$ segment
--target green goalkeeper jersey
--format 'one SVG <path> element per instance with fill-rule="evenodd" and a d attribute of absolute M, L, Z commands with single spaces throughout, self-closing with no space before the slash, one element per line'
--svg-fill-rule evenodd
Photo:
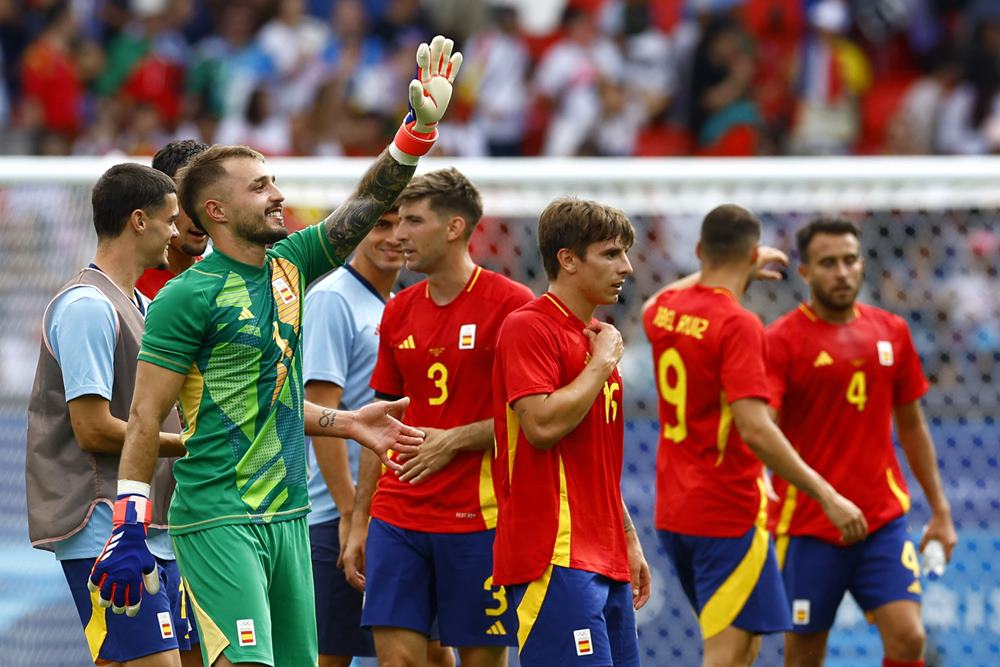
<path fill-rule="evenodd" d="M 174 464 L 176 487 L 169 511 L 170 533 L 182 534 L 224 524 L 259 523 L 297 518 L 309 512 L 304 431 L 304 400 L 300 357 L 302 312 L 306 286 L 340 263 L 327 241 L 323 225 L 316 225 L 290 235 L 268 251 L 263 268 L 244 264 L 216 251 L 165 285 L 149 308 L 138 359 L 186 375 L 179 401 L 186 430 L 180 435 L 188 454 Z"/>

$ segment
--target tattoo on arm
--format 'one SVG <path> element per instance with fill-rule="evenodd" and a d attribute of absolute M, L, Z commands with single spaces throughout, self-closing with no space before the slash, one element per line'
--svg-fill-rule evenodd
<path fill-rule="evenodd" d="M 379 218 L 393 203 L 415 172 L 415 166 L 401 165 L 385 150 L 372 164 L 365 173 L 351 197 L 333 212 L 324 222 L 328 239 L 338 257 L 343 260 L 347 258 L 361 240 L 367 235 Z"/>
<path fill-rule="evenodd" d="M 332 409 L 324 408 L 318 421 L 320 428 L 329 428 L 335 423 L 336 417 L 336 411 Z"/>
<path fill-rule="evenodd" d="M 634 524 L 630 516 L 630 514 L 623 500 L 622 506 L 623 512 L 624 528 L 624 532 L 627 534 L 635 530 Z"/>

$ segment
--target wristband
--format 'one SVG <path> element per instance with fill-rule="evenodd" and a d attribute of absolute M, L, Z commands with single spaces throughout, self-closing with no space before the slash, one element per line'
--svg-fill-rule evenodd
<path fill-rule="evenodd" d="M 412 166 L 417 164 L 419 157 L 426 155 L 432 148 L 438 136 L 436 128 L 432 128 L 430 133 L 422 133 L 414 131 L 415 121 L 404 122 L 399 128 L 389 149 L 390 153 L 395 160 L 401 164 Z"/>

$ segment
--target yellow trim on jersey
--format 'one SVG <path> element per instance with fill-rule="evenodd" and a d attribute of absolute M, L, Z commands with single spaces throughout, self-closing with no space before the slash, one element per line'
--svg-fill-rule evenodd
<path fill-rule="evenodd" d="M 482 267 L 477 266 L 472 277 L 470 282 L 467 288 L 466 287 L 466 292 L 471 292 L 479 277 L 482 271 Z"/>
<path fill-rule="evenodd" d="M 758 487 L 761 494 L 761 507 L 756 524 L 751 545 L 741 561 L 725 581 L 712 595 L 699 614 L 699 621 L 704 639 L 708 639 L 718 634 L 730 626 L 743 608 L 758 582 L 768 554 L 769 536 L 763 524 L 766 520 L 767 499 L 763 481 L 758 479 Z"/>
<path fill-rule="evenodd" d="M 185 577 L 181 579 L 190 601 L 190 605 L 194 612 L 200 642 L 205 645 L 209 664 L 214 664 L 217 659 L 228 646 L 230 642 L 223 632 L 199 605 L 189 582 Z"/>
<path fill-rule="evenodd" d="M 819 318 L 815 315 L 807 305 L 801 302 L 798 307 L 801 312 L 812 322 L 817 322 Z"/>
<path fill-rule="evenodd" d="M 546 292 L 543 296 L 549 300 L 563 315 L 569 317 L 569 314 L 555 298 Z"/>
<path fill-rule="evenodd" d="M 519 653 L 523 648 L 537 620 L 549 586 L 553 571 L 553 565 L 549 564 L 539 579 L 529 583 L 523 597 L 517 607 L 517 614 L 519 625 L 517 634 Z"/>
<path fill-rule="evenodd" d="M 84 630 L 89 649 L 91 653 L 92 659 L 96 664 L 99 658 L 99 653 L 107 636 L 107 629 L 106 614 L 110 608 L 104 608 L 99 606 L 99 592 L 91 592 L 90 596 L 92 611 L 91 616 Z"/>
<path fill-rule="evenodd" d="M 726 398 L 725 392 L 720 392 L 720 419 L 717 431 L 717 444 L 718 456 L 716 462 L 716 468 L 722 464 L 727 444 L 731 429 L 733 417 L 731 408 Z"/>
<path fill-rule="evenodd" d="M 560 496 L 558 526 L 551 564 L 569 568 L 570 564 L 571 530 L 572 524 L 568 499 L 568 487 L 564 464 L 560 453 L 558 457 L 559 468 Z"/>
<path fill-rule="evenodd" d="M 906 492 L 900 487 L 896 480 L 891 468 L 887 468 L 886 471 L 887 482 L 891 491 L 900 504 L 903 512 L 905 513 L 909 511 L 911 504 L 910 498 Z"/>
<path fill-rule="evenodd" d="M 783 569 L 787 552 L 789 538 L 787 534 L 797 505 L 797 487 L 789 484 L 787 488 L 779 518 L 775 531 L 776 539 L 776 554 L 779 568 Z"/>
<path fill-rule="evenodd" d="M 498 511 L 492 476 L 492 451 L 488 449 L 483 451 L 479 480 L 479 492 L 480 510 L 487 529 L 492 529 L 496 527 L 497 517 Z"/>
<path fill-rule="evenodd" d="M 520 430 L 519 416 L 507 404 L 506 409 L 507 443 L 508 465 L 508 483 L 512 482 L 514 462 Z"/>

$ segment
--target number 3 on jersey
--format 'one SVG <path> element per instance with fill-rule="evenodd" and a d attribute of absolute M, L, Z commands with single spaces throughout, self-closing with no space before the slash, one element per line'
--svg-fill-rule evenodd
<path fill-rule="evenodd" d="M 660 355 L 657 365 L 657 383 L 661 397 L 664 402 L 674 407 L 676 411 L 676 425 L 664 423 L 663 432 L 663 437 L 674 442 L 680 442 L 686 439 L 687 435 L 686 409 L 687 389 L 687 377 L 686 368 L 679 354 L 675 348 L 669 348 Z M 671 374 L 674 380 L 671 383 Z"/>
<path fill-rule="evenodd" d="M 439 395 L 429 397 L 428 401 L 430 405 L 435 406 L 441 405 L 447 401 L 449 395 L 447 386 L 448 376 L 448 371 L 445 365 L 439 361 L 430 366 L 427 372 L 427 377 L 432 380 L 433 384 L 439 391 Z"/>

